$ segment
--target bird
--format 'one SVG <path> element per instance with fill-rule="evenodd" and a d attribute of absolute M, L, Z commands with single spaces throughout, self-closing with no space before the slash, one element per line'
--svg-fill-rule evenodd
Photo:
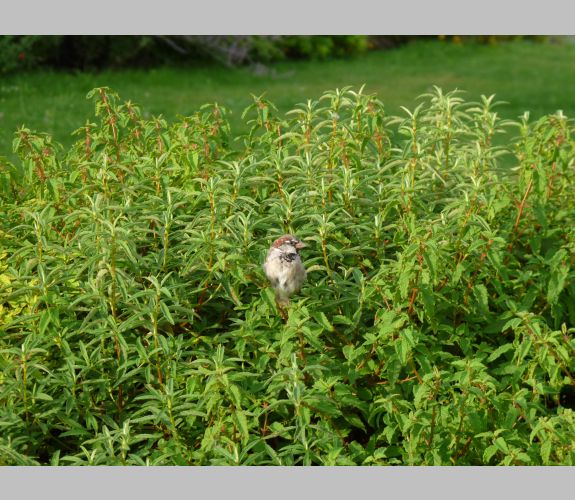
<path fill-rule="evenodd" d="M 286 319 L 285 309 L 289 304 L 289 297 L 295 293 L 299 292 L 306 278 L 306 271 L 298 251 L 307 246 L 296 237 L 290 234 L 285 234 L 274 241 L 268 251 L 266 259 L 263 265 L 264 271 L 275 293 L 276 302 L 282 316 Z"/>

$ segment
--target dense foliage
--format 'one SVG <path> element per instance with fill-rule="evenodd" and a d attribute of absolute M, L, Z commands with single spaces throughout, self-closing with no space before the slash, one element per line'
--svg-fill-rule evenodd
<path fill-rule="evenodd" d="M 573 383 L 575 304 L 574 261 L 574 124 L 559 112 L 531 123 L 527 114 L 518 122 L 501 122 L 492 96 L 474 104 L 436 89 L 400 117 L 387 116 L 377 97 L 347 88 L 301 104 L 282 118 L 262 95 L 244 112 L 252 131 L 235 140 L 226 121 L 226 110 L 214 103 L 172 125 L 160 118 L 144 119 L 136 105 L 122 101 L 109 89 L 99 88 L 89 94 L 96 104 L 96 117 L 77 130 L 78 142 L 67 152 L 45 135 L 22 128 L 15 135 L 18 164 L 1 163 L 0 278 L 0 464 L 366 464 L 574 464 L 575 422 L 573 410 L 559 404 L 559 391 Z M 309 245 L 303 252 L 309 280 L 293 299 L 287 323 L 282 322 L 260 265 L 271 242 L 286 231 L 296 234 Z"/>
<path fill-rule="evenodd" d="M 158 36 L 107 36 L 66 35 L 50 36 L 30 35 L 0 36 L 0 74 L 45 67 L 83 70 L 91 69 L 159 66 L 168 63 L 186 63 L 210 60 L 227 65 L 239 65 L 275 61 L 287 58 L 319 58 L 336 57 L 364 52 L 370 45 L 369 37 L 361 35 L 281 36 L 212 36 L 202 35 L 186 36 L 182 35 Z M 395 36 L 374 40 L 374 46 L 385 43 L 389 46 L 395 46 L 408 40 L 404 37 Z"/>
<path fill-rule="evenodd" d="M 284 59 L 322 59 L 360 54 L 369 49 L 390 48 L 404 44 L 411 40 L 425 37 L 394 35 L 377 36 L 351 35 L 273 35 L 265 36 L 245 35 L 239 36 L 207 35 L 121 36 L 102 35 L 96 36 L 74 35 L 43 36 L 39 35 L 0 35 L 0 74 L 47 67 L 60 69 L 93 70 L 107 68 L 146 67 L 163 65 L 167 63 L 176 64 L 211 61 L 230 66 L 267 63 Z M 435 38 L 452 41 L 458 44 L 471 40 L 475 42 L 492 44 L 498 41 L 524 37 L 514 36 L 440 36 Z"/>

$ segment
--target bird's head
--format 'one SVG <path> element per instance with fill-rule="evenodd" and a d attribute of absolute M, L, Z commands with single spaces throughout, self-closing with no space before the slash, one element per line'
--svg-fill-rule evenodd
<path fill-rule="evenodd" d="M 306 246 L 303 242 L 302 242 L 296 237 L 292 235 L 286 234 L 275 240 L 273 244 L 272 243 L 272 248 L 279 248 L 284 245 L 289 245 L 294 247 L 298 251 Z"/>

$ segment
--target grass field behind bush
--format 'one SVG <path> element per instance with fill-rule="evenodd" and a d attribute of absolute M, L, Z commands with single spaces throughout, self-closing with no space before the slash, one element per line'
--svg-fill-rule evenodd
<path fill-rule="evenodd" d="M 506 103 L 497 109 L 501 117 L 516 120 L 528 109 L 534 119 L 561 110 L 569 116 L 575 116 L 575 93 L 569 91 L 575 78 L 575 45 L 521 41 L 485 45 L 431 41 L 415 41 L 405 46 L 391 50 L 372 52 L 361 56 L 323 61 L 288 61 L 271 65 L 262 73 L 257 74 L 250 68 L 229 69 L 216 66 L 178 67 L 160 67 L 149 70 L 108 70 L 100 72 L 58 72 L 40 71 L 3 77 L 0 83 L 0 157 L 5 156 L 14 161 L 11 148 L 14 131 L 23 124 L 32 129 L 48 132 L 68 149 L 74 142 L 71 132 L 82 125 L 91 112 L 91 104 L 83 98 L 94 87 L 108 86 L 140 104 L 145 117 L 161 116 L 173 123 L 179 115 L 188 116 L 206 102 L 217 102 L 229 110 L 228 118 L 234 136 L 248 132 L 249 128 L 241 117 L 244 108 L 250 104 L 250 94 L 265 94 L 277 107 L 281 116 L 304 98 L 320 96 L 325 89 L 352 85 L 357 88 L 366 83 L 366 92 L 375 92 L 385 102 L 388 113 L 397 114 L 418 95 L 430 91 L 433 83 L 448 91 L 458 88 L 467 91 L 464 95 L 467 100 L 478 100 L 482 94 L 496 94 L 498 99 Z M 502 143 L 511 139 L 501 137 Z"/>
<path fill-rule="evenodd" d="M 89 92 L 97 113 L 75 132 L 77 143 L 66 149 L 46 135 L 21 128 L 13 140 L 19 161 L 1 163 L 0 186 L 3 214 L 0 224 L 0 464 L 100 464 L 385 465 L 574 464 L 574 411 L 558 404 L 560 389 L 572 384 L 575 316 L 574 251 L 574 122 L 561 113 L 513 122 L 500 119 L 493 97 L 471 102 L 436 88 L 393 116 L 376 96 L 348 87 L 300 103 L 283 118 L 264 96 L 256 97 L 244 114 L 246 134 L 236 139 L 231 133 L 224 107 L 211 105 L 175 122 L 149 117 L 105 87 Z M 309 279 L 292 303 L 287 323 L 282 322 L 260 265 L 274 238 L 289 231 L 308 244 L 303 253 Z M 515 137 L 498 147 L 498 136 Z"/>

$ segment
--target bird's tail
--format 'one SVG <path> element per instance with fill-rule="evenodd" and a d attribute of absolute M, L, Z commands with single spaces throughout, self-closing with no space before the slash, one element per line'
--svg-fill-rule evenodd
<path fill-rule="evenodd" d="M 284 308 L 288 306 L 290 302 L 289 300 L 289 296 L 281 291 L 276 289 L 275 294 L 276 302 L 277 302 L 279 306 L 284 307 Z"/>

